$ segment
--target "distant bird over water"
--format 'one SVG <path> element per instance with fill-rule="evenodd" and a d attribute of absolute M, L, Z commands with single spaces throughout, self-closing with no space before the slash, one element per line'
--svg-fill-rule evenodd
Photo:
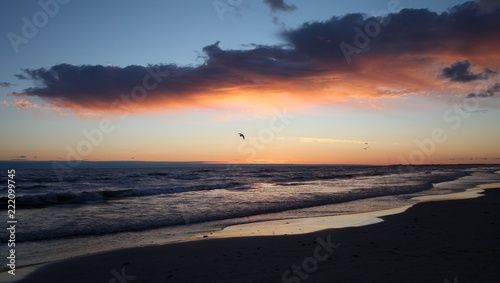
<path fill-rule="evenodd" d="M 369 147 L 367 142 L 363 143 L 367 146 L 362 148 L 365 150 L 367 150 Z"/>
<path fill-rule="evenodd" d="M 245 136 L 241 133 L 238 133 L 239 136 L 242 137 L 243 140 L 245 140 Z"/>

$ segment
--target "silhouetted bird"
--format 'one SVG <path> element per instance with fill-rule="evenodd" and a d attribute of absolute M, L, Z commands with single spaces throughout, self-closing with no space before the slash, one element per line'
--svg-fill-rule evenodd
<path fill-rule="evenodd" d="M 368 146 L 362 148 L 365 150 L 366 150 L 370 147 Z M 368 145 L 368 143 L 366 142 L 363 144 Z"/>
<path fill-rule="evenodd" d="M 245 140 L 245 136 L 241 133 L 238 133 L 239 136 L 242 137 L 243 140 Z"/>

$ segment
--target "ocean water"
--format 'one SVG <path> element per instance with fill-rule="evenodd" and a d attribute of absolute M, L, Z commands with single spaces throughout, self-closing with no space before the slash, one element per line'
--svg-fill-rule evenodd
<path fill-rule="evenodd" d="M 17 169 L 14 178 L 16 182 L 16 268 L 87 254 L 127 247 L 132 247 L 188 240 L 196 235 L 205 234 L 221 229 L 228 225 L 267 220 L 347 214 L 399 207 L 416 202 L 410 198 L 417 196 L 458 192 L 482 183 L 500 182 L 499 166 L 488 165 L 434 166 L 357 166 L 295 165 L 218 165 L 193 164 L 181 166 L 173 165 L 155 168 L 81 168 L 66 172 L 62 175 L 51 169 Z M 7 171 L 3 169 L 1 178 L 0 203 L 4 219 L 0 233 L 0 269 L 6 270 L 7 242 Z"/>

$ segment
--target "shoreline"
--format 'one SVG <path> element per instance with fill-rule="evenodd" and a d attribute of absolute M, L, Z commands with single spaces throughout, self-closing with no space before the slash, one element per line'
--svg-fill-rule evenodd
<path fill-rule="evenodd" d="M 262 221 L 228 226 L 221 230 L 210 234 L 210 238 L 246 237 L 257 236 L 280 236 L 287 235 L 311 233 L 329 229 L 340 229 L 344 228 L 365 226 L 375 224 L 383 221 L 382 217 L 403 213 L 408 209 L 417 204 L 423 202 L 444 201 L 451 200 L 468 199 L 482 197 L 485 190 L 491 189 L 500 188 L 500 183 L 489 183 L 487 184 L 481 184 L 461 192 L 438 195 L 429 195 L 411 198 L 417 201 L 416 203 L 394 208 L 368 212 L 352 214 L 303 218 Z M 201 240 L 204 236 L 199 236 L 193 240 Z"/>
<path fill-rule="evenodd" d="M 415 210 L 423 210 L 418 207 L 427 206 L 432 206 L 434 210 L 440 211 L 454 202 L 475 203 L 475 200 L 482 200 L 479 202 L 488 202 L 492 195 L 496 195 L 496 202 L 500 194 L 500 190 L 489 190 L 493 188 L 500 188 L 499 183 L 493 184 L 484 184 L 460 193 L 458 195 L 466 195 L 478 197 L 482 193 L 486 193 L 485 197 L 461 200 L 443 201 L 436 203 L 431 200 L 427 199 L 412 206 L 402 213 L 389 216 L 381 216 L 385 221 L 365 226 L 355 227 L 351 228 L 331 229 L 324 230 L 304 234 L 280 236 L 259 236 L 231 238 L 224 237 L 218 238 L 213 238 L 218 235 L 212 235 L 207 239 L 202 238 L 196 241 L 192 241 L 156 246 L 123 249 L 91 255 L 74 258 L 48 264 L 36 269 L 34 272 L 30 272 L 26 278 L 22 279 L 18 277 L 15 279 L 21 281 L 9 281 L 12 282 L 48 282 L 50 277 L 50 282 L 59 282 L 54 277 L 49 275 L 56 270 L 63 270 L 71 273 L 66 276 L 74 275 L 81 268 L 92 270 L 101 270 L 100 277 L 94 277 L 80 281 L 73 282 L 94 282 L 93 279 L 107 282 L 112 279 L 112 271 L 125 268 L 127 270 L 134 270 L 140 266 L 151 272 L 149 275 L 141 273 L 141 277 L 148 278 L 148 282 L 156 282 L 150 280 L 158 279 L 158 282 L 165 282 L 160 280 L 157 273 L 163 269 L 159 267 L 158 261 L 155 265 L 148 256 L 151 253 L 156 254 L 152 258 L 163 258 L 170 262 L 163 252 L 157 252 L 160 250 L 177 251 L 173 254 L 179 254 L 178 259 L 173 262 L 177 262 L 184 257 L 180 254 L 178 250 L 189 249 L 200 246 L 202 250 L 209 250 L 209 252 L 202 257 L 211 262 L 216 257 L 220 257 L 225 247 L 229 244 L 231 250 L 238 249 L 243 249 L 247 244 L 267 242 L 293 241 L 294 237 L 313 239 L 327 233 L 331 234 L 335 242 L 335 235 L 349 233 L 348 231 L 359 229 L 360 230 L 378 230 L 380 226 L 389 226 L 393 225 L 394 219 L 405 218 L 409 215 L 413 215 Z M 131 255 L 135 255 L 131 257 L 143 258 L 144 262 L 148 262 L 147 267 L 132 261 L 123 261 L 120 266 L 120 258 L 127 258 Z M 278 253 L 277 257 L 284 261 L 291 256 L 283 251 L 281 255 Z M 116 268 L 111 268 L 112 266 L 104 264 L 104 266 L 98 263 L 104 259 L 110 259 L 103 261 L 110 262 L 107 264 L 115 263 Z M 224 248 L 215 249 L 206 243 L 215 243 L 224 247 Z M 175 278 L 183 277 L 174 271 L 168 274 Z M 200 263 L 193 259 L 188 261 L 196 267 Z M 248 265 L 252 265 L 251 262 L 255 263 L 253 258 L 246 258 Z M 297 247 L 297 242 L 291 245 L 296 249 L 304 246 Z M 239 262 L 237 258 L 233 258 L 232 266 L 235 262 Z M 272 249 L 268 249 L 268 253 L 273 253 Z M 439 282 L 443 282 L 445 278 L 441 278 Z M 291 279 L 289 282 L 298 282 Z M 216 280 L 213 282 L 226 282 Z M 95 273 L 91 276 L 98 276 Z M 235 241 L 239 244 L 235 246 Z M 300 260 L 300 255 L 296 257 Z M 283 273 L 287 270 L 283 268 Z M 105 280 L 105 276 L 110 277 Z M 300 252 L 296 251 L 294 252 L 300 254 Z M 438 198 L 443 197 L 438 195 Z M 131 271 L 130 274 L 135 274 Z M 63 276 L 67 279 L 69 277 Z M 275 282 L 281 282 L 280 280 Z"/>
<path fill-rule="evenodd" d="M 214 204 L 201 205 L 201 210 L 191 204 L 197 202 L 192 193 L 187 193 L 185 199 L 193 198 L 194 202 L 187 202 L 179 207 L 175 201 L 162 201 L 163 197 L 158 198 L 164 203 L 152 211 L 154 215 L 157 211 L 168 210 L 149 219 L 144 219 L 144 226 L 137 216 L 142 214 L 142 201 L 157 201 L 153 195 L 141 199 L 134 197 L 130 199 L 134 212 L 124 217 L 136 220 L 132 226 L 115 219 L 124 219 L 116 210 L 103 210 L 104 215 L 113 217 L 105 217 L 94 224 L 84 219 L 77 231 L 72 228 L 73 224 L 67 222 L 67 217 L 59 211 L 69 209 L 68 217 L 78 219 L 80 215 L 86 215 L 85 207 L 95 206 L 92 202 L 73 205 L 51 206 L 42 209 L 39 214 L 37 209 L 25 209 L 26 215 L 21 221 L 33 227 L 40 226 L 39 230 L 30 228 L 23 233 L 27 237 L 18 245 L 21 251 L 30 251 L 28 256 L 23 256 L 18 268 L 57 261 L 119 249 L 157 245 L 186 241 L 200 234 L 209 234 L 231 225 L 272 220 L 289 219 L 338 215 L 349 215 L 401 207 L 415 203 L 410 197 L 431 194 L 439 194 L 465 190 L 478 184 L 490 181 L 500 181 L 492 169 L 498 170 L 498 168 L 461 168 L 459 172 L 446 167 L 431 167 L 437 171 L 425 171 L 424 179 L 428 180 L 408 196 L 409 191 L 398 193 L 397 190 L 409 190 L 398 185 L 401 176 L 388 168 L 376 173 L 372 183 L 378 188 L 385 188 L 385 191 L 368 192 L 368 197 L 362 194 L 345 197 L 339 192 L 340 201 L 336 201 L 336 196 L 330 200 L 321 201 L 322 196 L 314 203 L 302 202 L 302 198 L 297 194 L 300 205 L 287 205 L 264 212 L 253 207 L 242 208 L 235 202 L 235 211 L 247 211 L 232 216 L 233 209 L 215 207 L 217 217 L 205 217 L 199 212 Z M 62 222 L 61 231 L 46 234 L 38 232 L 45 230 L 45 219 L 52 219 L 53 223 Z M 239 196 L 231 191 L 202 191 L 210 198 Z M 341 178 L 338 180 L 332 179 L 334 188 L 348 186 L 350 182 Z M 130 205 L 117 200 L 117 205 L 124 204 L 122 208 L 128 211 Z M 247 195 L 260 194 L 257 190 L 246 190 Z M 264 191 L 265 195 L 274 197 L 272 191 Z M 353 185 L 362 186 L 362 182 L 355 181 Z M 164 225 L 172 221 L 177 222 L 176 225 Z M 279 194 L 274 203 L 281 202 Z M 110 226 L 102 225 L 108 219 Z M 328 189 L 328 193 L 336 193 L 335 190 Z M 153 177 L 159 172 L 152 170 Z M 96 209 L 104 207 L 97 203 Z M 257 199 L 251 198 L 248 203 L 253 202 Z M 54 196 L 46 195 L 51 198 L 59 195 L 59 192 Z M 54 208 L 53 213 L 45 213 Z M 63 199 L 65 190 L 61 190 Z M 431 186 L 431 179 L 436 183 Z M 387 174 L 387 178 L 379 178 Z M 301 172 L 308 169 L 300 168 Z M 321 188 L 323 182 L 318 182 Z M 46 177 L 38 176 L 41 180 Z M 180 196 L 184 199 L 184 192 Z M 449 176 L 443 179 L 442 175 Z M 294 182 L 292 189 L 296 188 Z M 110 173 L 110 178 L 115 175 Z M 67 190 L 71 191 L 70 185 Z M 275 183 L 264 183 L 270 185 Z M 305 188 L 304 193 L 308 194 Z M 173 209 L 169 209 L 172 204 Z"/>

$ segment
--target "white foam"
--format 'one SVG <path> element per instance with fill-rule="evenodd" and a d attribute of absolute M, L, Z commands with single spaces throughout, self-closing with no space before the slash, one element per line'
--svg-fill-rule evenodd
<path fill-rule="evenodd" d="M 411 205 L 392 209 L 371 212 L 347 215 L 329 216 L 309 218 L 278 220 L 260 222 L 244 224 L 229 226 L 220 231 L 213 233 L 210 237 L 222 238 L 233 237 L 256 236 L 286 235 L 310 233 L 322 230 L 335 228 L 358 227 L 378 223 L 384 221 L 379 217 L 401 213 L 407 210 Z"/>

